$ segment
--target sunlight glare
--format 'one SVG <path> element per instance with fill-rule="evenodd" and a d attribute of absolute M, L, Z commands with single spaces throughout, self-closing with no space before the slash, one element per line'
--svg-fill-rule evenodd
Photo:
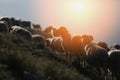
<path fill-rule="evenodd" d="M 72 7 L 73 11 L 78 12 L 82 12 L 84 10 L 84 6 L 83 3 L 79 2 L 74 2 L 76 3 L 73 3 Z"/>
<path fill-rule="evenodd" d="M 38 0 L 34 1 L 34 0 L 32 2 L 32 6 L 33 10 L 32 12 L 36 19 L 38 19 L 38 20 L 43 27 L 44 25 L 44 28 L 50 25 L 56 27 L 65 26 L 71 32 L 69 33 L 76 34 L 89 34 L 94 36 L 95 37 L 97 38 L 95 39 L 100 41 L 104 40 L 108 40 L 108 36 L 111 36 L 113 33 L 114 26 L 116 26 L 115 24 L 119 21 L 116 15 L 117 15 L 118 11 L 116 0 Z"/>

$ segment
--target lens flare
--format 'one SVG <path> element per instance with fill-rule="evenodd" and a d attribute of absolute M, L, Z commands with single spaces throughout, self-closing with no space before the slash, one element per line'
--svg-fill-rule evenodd
<path fill-rule="evenodd" d="M 84 9 L 84 4 L 81 2 L 77 2 L 79 1 L 71 3 L 71 9 L 73 12 L 77 12 L 78 13 L 83 11 Z"/>
<path fill-rule="evenodd" d="M 71 33 L 76 34 L 81 34 L 79 35 L 85 34 L 89 34 L 94 36 L 97 41 L 107 40 L 105 41 L 111 40 L 112 37 L 111 36 L 113 33 L 114 27 L 117 21 L 117 16 L 116 16 L 118 12 L 116 4 L 116 0 L 54 0 L 50 1 L 46 0 L 33 0 L 32 4 L 33 10 L 32 12 L 36 19 L 37 20 L 39 21 L 42 26 L 46 27 L 50 25 L 54 27 L 58 27 L 63 26 L 67 27 L 67 28 Z"/>

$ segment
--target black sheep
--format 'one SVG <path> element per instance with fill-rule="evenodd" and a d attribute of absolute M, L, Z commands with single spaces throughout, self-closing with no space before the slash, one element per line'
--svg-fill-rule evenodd
<path fill-rule="evenodd" d="M 6 21 L 0 21 L 0 32 L 3 32 L 8 33 L 9 31 L 8 25 Z"/>

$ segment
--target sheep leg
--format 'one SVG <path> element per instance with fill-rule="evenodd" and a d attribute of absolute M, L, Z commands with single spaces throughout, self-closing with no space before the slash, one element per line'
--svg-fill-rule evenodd
<path fill-rule="evenodd" d="M 104 67 L 103 71 L 104 69 L 104 79 L 107 80 L 108 78 L 108 71 L 107 67 Z"/>
<path fill-rule="evenodd" d="M 120 76 L 119 73 L 117 73 L 116 78 L 116 80 L 120 80 Z"/>
<path fill-rule="evenodd" d="M 102 76 L 101 78 L 101 69 L 98 67 L 96 67 L 96 68 L 98 75 L 97 75 L 100 80 L 101 80 Z"/>
<path fill-rule="evenodd" d="M 112 80 L 116 80 L 115 77 L 116 77 L 113 71 L 112 72 Z"/>
<path fill-rule="evenodd" d="M 69 60 L 69 54 L 67 50 L 65 54 L 66 54 L 66 59 Z"/>

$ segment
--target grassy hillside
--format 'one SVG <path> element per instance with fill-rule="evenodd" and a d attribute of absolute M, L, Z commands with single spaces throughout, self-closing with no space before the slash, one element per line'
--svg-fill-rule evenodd
<path fill-rule="evenodd" d="M 90 80 L 90 76 L 88 75 L 83 74 L 80 70 L 82 70 L 82 68 L 79 68 L 79 69 L 70 63 L 61 53 L 56 53 L 58 52 L 52 51 L 49 47 L 43 48 L 45 49 L 40 49 L 35 46 L 37 45 L 29 41 L 27 41 L 19 37 L 12 36 L 8 34 L 0 34 L 0 80 Z"/>

